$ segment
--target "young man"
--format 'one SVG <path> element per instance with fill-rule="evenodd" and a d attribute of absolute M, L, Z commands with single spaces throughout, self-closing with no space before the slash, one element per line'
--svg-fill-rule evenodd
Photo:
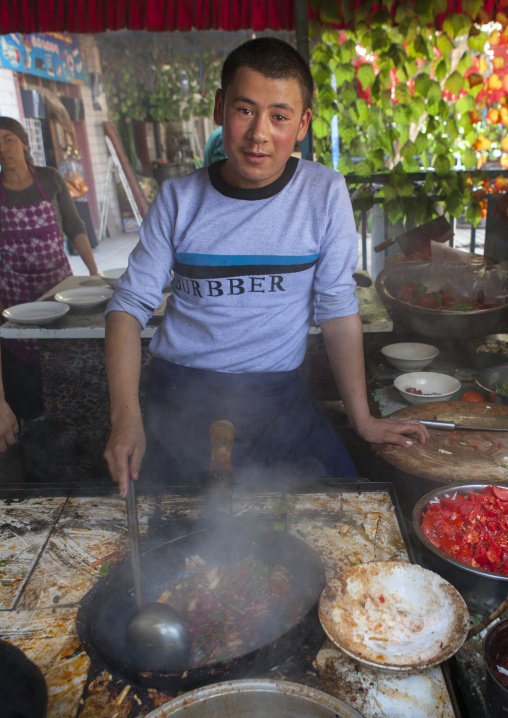
<path fill-rule="evenodd" d="M 403 434 L 415 433 L 423 443 L 429 434 L 418 421 L 377 420 L 370 416 L 366 394 L 361 326 L 352 276 L 357 264 L 357 236 L 344 177 L 324 166 L 290 157 L 296 143 L 305 137 L 311 116 L 312 78 L 306 63 L 289 44 L 273 38 L 251 40 L 233 51 L 223 64 L 221 89 L 216 92 L 214 121 L 223 127 L 223 143 L 228 158 L 181 178 L 166 181 L 145 219 L 127 271 L 109 305 L 106 335 L 107 372 L 110 387 L 112 430 L 105 453 L 113 479 L 120 483 L 120 493 L 125 496 L 129 475 L 137 480 L 145 450 L 145 433 L 139 400 L 140 356 L 139 332 L 161 301 L 163 288 L 171 282 L 172 288 L 164 319 L 150 345 L 153 356 L 149 369 L 144 416 L 148 447 L 143 469 L 153 479 L 201 485 L 210 456 L 208 428 L 215 419 L 230 419 L 236 428 L 233 458 L 235 477 L 248 481 L 357 476 L 352 461 L 331 426 L 308 396 L 298 368 L 304 357 L 308 329 L 314 320 L 321 327 L 337 384 L 352 426 L 367 442 L 412 444 Z"/>

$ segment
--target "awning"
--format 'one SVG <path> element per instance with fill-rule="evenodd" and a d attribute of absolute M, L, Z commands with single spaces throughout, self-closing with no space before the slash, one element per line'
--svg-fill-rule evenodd
<path fill-rule="evenodd" d="M 261 31 L 267 29 L 278 30 L 293 30 L 295 25 L 295 0 L 1 0 L 0 5 L 0 34 L 7 34 L 17 32 L 25 34 L 44 32 L 98 33 L 110 30 L 180 31 L 201 30 L 221 30 L 234 31 L 246 29 Z"/>

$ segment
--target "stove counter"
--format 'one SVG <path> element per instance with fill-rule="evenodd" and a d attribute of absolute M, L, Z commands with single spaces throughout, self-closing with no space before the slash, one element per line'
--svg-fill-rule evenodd
<path fill-rule="evenodd" d="M 115 494 L 95 495 L 91 486 L 86 496 L 60 488 L 59 495 L 39 496 L 33 487 L 30 494 L 0 492 L 0 635 L 20 648 L 41 668 L 49 688 L 48 718 L 113 718 L 146 716 L 152 709 L 176 696 L 133 685 L 95 658 L 91 660 L 76 631 L 76 616 L 85 595 L 110 568 L 129 554 L 125 502 Z M 321 556 L 328 577 L 348 567 L 373 560 L 410 560 L 401 530 L 396 502 L 389 484 L 352 483 L 328 487 L 318 483 L 309 489 L 290 494 L 234 495 L 234 512 L 246 508 L 260 525 L 286 531 L 306 541 Z M 276 678 L 305 684 L 336 696 L 370 718 L 454 718 L 453 689 L 450 693 L 440 667 L 412 674 L 398 675 L 366 668 L 344 655 L 328 640 L 314 636 L 296 654 L 265 674 L 266 678 Z M 189 532 L 202 511 L 203 497 L 196 495 L 142 495 L 138 499 L 140 531 L 145 549 Z"/>

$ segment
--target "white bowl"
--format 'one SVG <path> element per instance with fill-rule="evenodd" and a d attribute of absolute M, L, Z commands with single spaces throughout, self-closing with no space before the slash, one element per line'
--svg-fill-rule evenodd
<path fill-rule="evenodd" d="M 118 280 L 123 274 L 126 270 L 126 266 L 121 268 L 117 268 L 106 270 L 102 272 L 99 272 L 99 276 L 110 286 L 115 290 L 118 283 Z"/>
<path fill-rule="evenodd" d="M 461 382 L 455 378 L 445 374 L 430 372 L 412 372 L 398 376 L 394 381 L 394 385 L 405 400 L 412 404 L 416 404 L 449 400 L 461 387 Z M 409 387 L 420 390 L 423 394 L 416 394 L 406 391 L 407 387 Z"/>
<path fill-rule="evenodd" d="M 417 371 L 423 369 L 430 364 L 433 359 L 440 353 L 437 347 L 427 344 L 411 342 L 403 342 L 388 345 L 382 348 L 381 351 L 391 365 L 402 371 Z"/>

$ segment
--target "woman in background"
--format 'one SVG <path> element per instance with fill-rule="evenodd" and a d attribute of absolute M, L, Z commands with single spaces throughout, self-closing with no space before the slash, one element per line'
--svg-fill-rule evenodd
<path fill-rule="evenodd" d="M 72 273 L 64 248 L 63 239 L 64 232 L 69 237 L 92 276 L 97 274 L 97 268 L 84 225 L 76 210 L 64 180 L 55 168 L 47 167 L 33 167 L 29 152 L 28 137 L 22 125 L 13 118 L 0 116 L 0 313 L 9 306 L 34 301 Z M 25 421 L 35 418 L 42 413 L 42 386 L 38 345 L 35 340 L 11 340 L 1 339 L 0 403 L 0 451 L 4 451 L 14 440 L 14 435 Z"/>

